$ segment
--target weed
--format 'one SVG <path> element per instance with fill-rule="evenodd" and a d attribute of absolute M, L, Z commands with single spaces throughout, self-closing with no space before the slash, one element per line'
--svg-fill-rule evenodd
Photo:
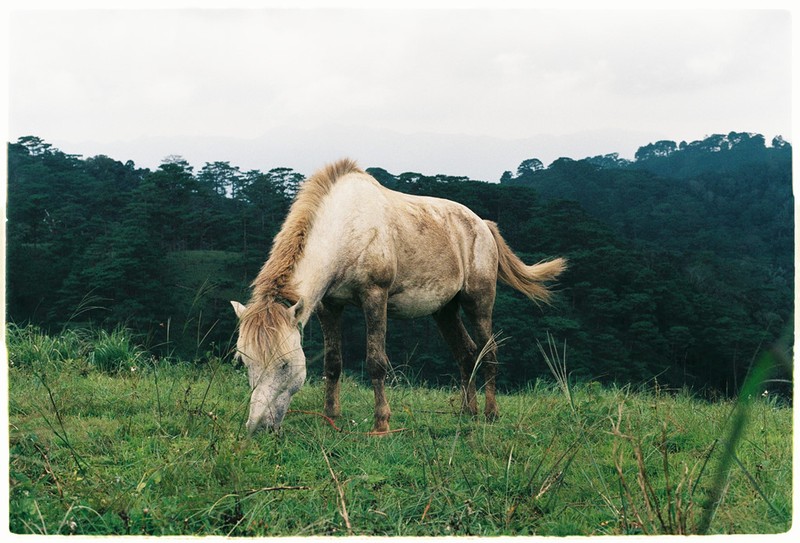
<path fill-rule="evenodd" d="M 690 523 L 694 507 L 693 490 L 697 485 L 698 477 L 693 475 L 697 466 L 690 471 L 688 465 L 683 464 L 677 478 L 677 485 L 673 479 L 674 470 L 670 462 L 670 452 L 667 424 L 663 421 L 659 440 L 654 443 L 662 461 L 658 469 L 648 464 L 646 459 L 651 456 L 646 453 L 641 438 L 633 435 L 629 428 L 626 433 L 622 431 L 623 408 L 620 404 L 617 419 L 612 425 L 612 435 L 618 439 L 614 441 L 613 450 L 614 465 L 618 476 L 620 492 L 620 521 L 626 534 L 640 532 L 646 534 L 688 535 L 693 532 Z M 630 452 L 635 460 L 635 478 L 638 491 L 633 490 L 626 476 L 625 461 L 626 454 L 620 442 L 627 443 Z M 654 476 L 659 468 L 662 479 Z"/>
<path fill-rule="evenodd" d="M 567 372 L 566 359 L 566 341 L 560 354 L 558 348 L 552 335 L 548 332 L 547 337 L 548 351 L 546 351 L 537 339 L 538 348 L 544 359 L 559 388 L 566 398 L 573 413 L 577 412 L 576 411 L 570 387 L 569 376 Z"/>
<path fill-rule="evenodd" d="M 143 351 L 132 342 L 130 333 L 123 329 L 118 328 L 110 332 L 101 329 L 93 341 L 91 355 L 91 362 L 98 370 L 112 374 L 123 372 L 136 373 L 145 359 Z"/>

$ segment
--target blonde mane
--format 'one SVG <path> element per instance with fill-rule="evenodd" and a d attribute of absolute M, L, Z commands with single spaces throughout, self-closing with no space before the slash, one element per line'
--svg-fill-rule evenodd
<path fill-rule="evenodd" d="M 241 338 L 262 353 L 276 349 L 280 340 L 279 333 L 290 324 L 290 314 L 282 302 L 296 303 L 299 297 L 292 281 L 294 270 L 303 253 L 308 235 L 314 223 L 317 211 L 336 180 L 350 173 L 362 172 L 354 160 L 342 159 L 323 168 L 315 173 L 302 184 L 279 233 L 275 237 L 268 259 L 251 285 L 253 289 L 250 301 L 244 314 L 240 320 L 239 331 Z"/>

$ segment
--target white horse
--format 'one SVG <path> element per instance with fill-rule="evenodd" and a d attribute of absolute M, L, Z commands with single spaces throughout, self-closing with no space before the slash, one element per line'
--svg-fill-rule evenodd
<path fill-rule="evenodd" d="M 385 351 L 387 316 L 411 318 L 432 314 L 460 367 L 463 410 L 477 416 L 476 388 L 472 375 L 479 349 L 470 337 L 460 317 L 462 308 L 472 325 L 479 345 L 484 348 L 485 416 L 492 421 L 499 413 L 495 398 L 496 348 L 492 334 L 492 312 L 498 278 L 535 301 L 548 301 L 550 293 L 542 283 L 556 278 L 567 266 L 562 257 L 527 267 L 507 246 L 494 223 L 483 220 L 463 205 L 444 199 L 408 195 L 385 188 L 349 160 L 342 160 L 317 172 L 303 183 L 271 250 L 270 256 L 252 285 L 252 297 L 247 306 L 232 301 L 239 320 L 238 355 L 246 365 L 252 391 L 247 426 L 250 433 L 262 428 L 278 429 L 286 413 L 292 396 L 301 388 L 307 372 L 300 333 L 314 312 L 318 314 L 324 337 L 325 414 L 330 417 L 340 416 L 339 381 L 342 366 L 340 319 L 344 305 L 355 304 L 363 309 L 367 328 L 366 360 L 375 395 L 374 433 L 388 432 L 391 413 L 384 391 L 384 381 L 389 363 Z"/>

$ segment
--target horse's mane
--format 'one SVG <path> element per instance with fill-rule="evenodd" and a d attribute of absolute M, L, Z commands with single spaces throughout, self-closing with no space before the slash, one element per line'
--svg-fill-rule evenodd
<path fill-rule="evenodd" d="M 330 191 L 336 180 L 349 173 L 361 171 L 353 160 L 343 159 L 316 172 L 302 184 L 285 220 L 280 231 L 274 239 L 270 255 L 252 284 L 253 290 L 251 303 L 257 303 L 266 299 L 284 298 L 293 304 L 299 299 L 291 280 L 294 269 L 304 250 L 307 236 L 313 226 L 316 213 L 325 197 Z"/>
<path fill-rule="evenodd" d="M 323 168 L 312 175 L 301 186 L 280 231 L 274 239 L 269 257 L 251 285 L 253 289 L 250 301 L 240 323 L 240 336 L 247 341 L 251 342 L 255 341 L 260 353 L 265 351 L 268 345 L 274 346 L 278 330 L 283 329 L 289 319 L 289 312 L 285 310 L 281 302 L 286 301 L 292 304 L 297 303 L 299 296 L 292 281 L 294 269 L 303 254 L 308 235 L 314 223 L 316 214 L 324 199 L 338 179 L 350 173 L 361 172 L 355 161 L 348 159 L 342 159 Z"/>

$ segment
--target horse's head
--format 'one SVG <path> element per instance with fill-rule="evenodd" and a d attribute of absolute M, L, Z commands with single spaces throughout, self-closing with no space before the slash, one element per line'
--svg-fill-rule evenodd
<path fill-rule="evenodd" d="M 298 319 L 302 301 L 289 308 L 275 301 L 262 307 L 245 306 L 235 301 L 232 304 L 239 320 L 239 336 L 237 342 L 237 357 L 241 359 L 247 368 L 251 394 L 247 428 L 250 434 L 262 428 L 273 430 L 279 429 L 293 395 L 301 388 L 306 376 L 305 356 L 302 350 L 301 335 Z"/>

